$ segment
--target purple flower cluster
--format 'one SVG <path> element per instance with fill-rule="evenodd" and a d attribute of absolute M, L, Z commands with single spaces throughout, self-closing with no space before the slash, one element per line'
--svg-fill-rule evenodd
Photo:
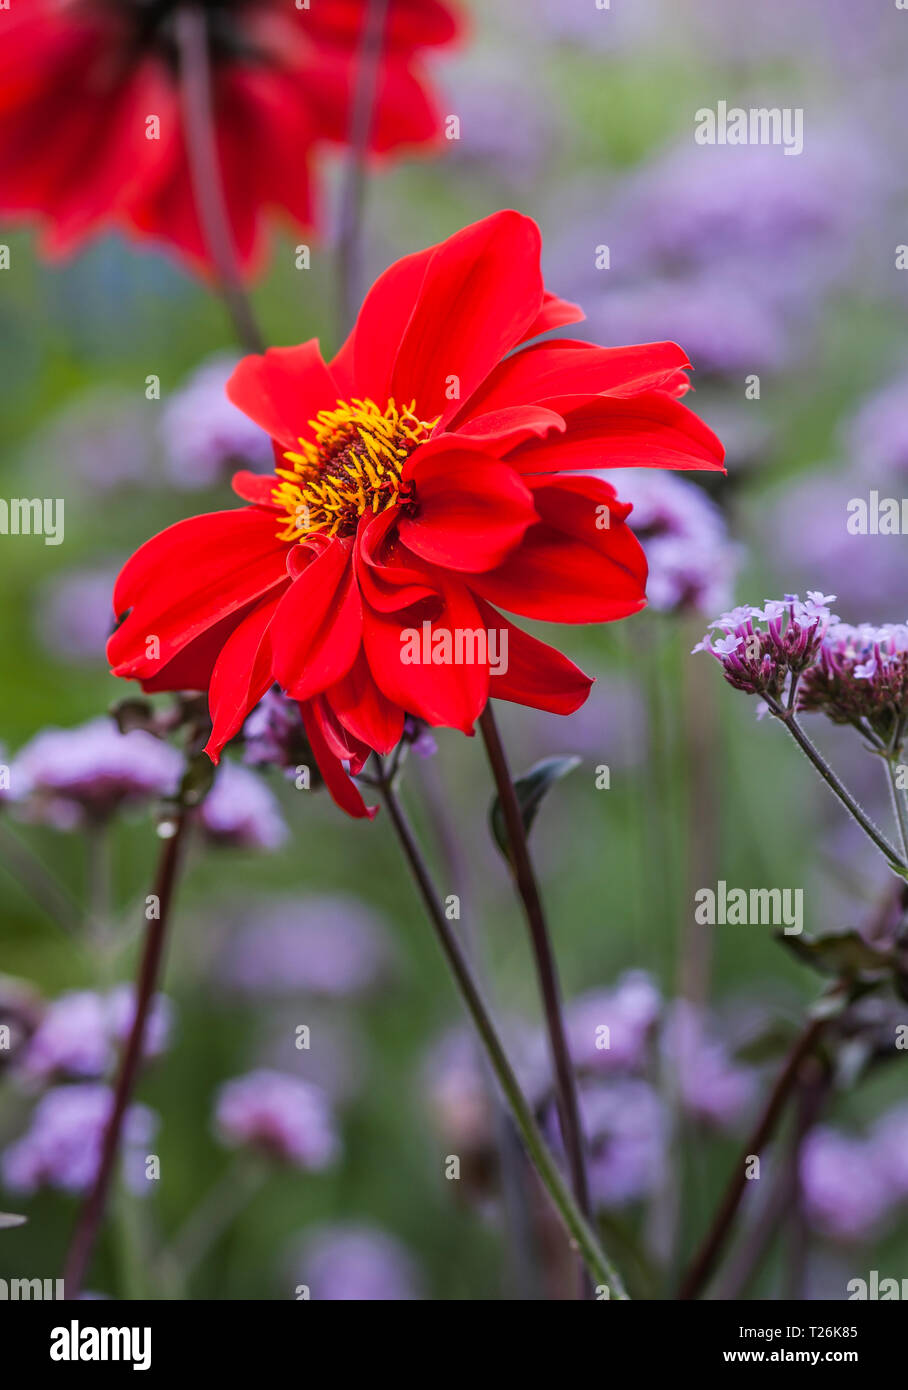
<path fill-rule="evenodd" d="M 378 1228 L 362 1224 L 348 1224 L 318 1227 L 305 1237 L 295 1279 L 308 1290 L 310 1299 L 334 1301 L 413 1301 L 422 1298 L 420 1282 L 414 1260 L 404 1246 L 390 1234 Z"/>
<path fill-rule="evenodd" d="M 591 1190 L 596 1204 L 604 1208 L 622 1207 L 658 1189 L 666 1171 L 669 1125 L 662 1101 L 649 1079 L 662 1059 L 676 1072 L 684 1113 L 717 1128 L 736 1123 L 755 1095 L 756 1073 L 733 1058 L 710 1019 L 680 1002 L 667 1007 L 652 979 L 642 971 L 630 971 L 610 990 L 593 990 L 569 1002 L 564 1012 L 569 1046 L 578 1081 L 581 1115 L 589 1146 Z M 474 1040 L 458 1030 L 435 1047 L 425 1074 L 434 1119 L 445 1142 L 476 1160 L 470 1171 L 488 1174 L 488 1155 L 494 1140 L 488 1081 L 481 1067 Z M 553 1096 L 548 1041 L 541 1033 L 512 1021 L 507 1030 L 506 1048 L 514 1063 L 523 1089 L 553 1141 L 560 1144 L 560 1131 Z"/>
<path fill-rule="evenodd" d="M 787 595 L 781 600 L 767 600 L 763 608 L 745 605 L 723 614 L 710 625 L 710 630 L 692 651 L 707 651 L 718 660 L 728 683 L 745 693 L 761 695 L 768 700 L 780 700 L 791 679 L 796 679 L 815 661 L 829 627 L 838 621 L 828 606 L 836 597 L 809 590 L 806 601 L 801 601 L 797 595 Z M 723 636 L 714 635 L 716 628 Z"/>
<path fill-rule="evenodd" d="M 622 469 L 620 474 L 604 472 L 597 475 L 616 486 L 622 499 L 634 506 L 627 521 L 645 550 L 649 568 L 647 595 L 650 605 L 660 611 L 682 612 L 686 611 L 711 612 L 728 605 L 738 556 L 735 547 L 730 544 L 721 511 L 697 485 L 664 472 Z"/>
<path fill-rule="evenodd" d="M 846 1243 L 866 1240 L 877 1234 L 887 1219 L 908 1200 L 908 1107 L 902 1105 L 882 1116 L 866 1136 L 849 1134 L 829 1126 L 820 1126 L 811 1131 L 801 1150 L 800 1177 L 809 1217 L 815 1228 L 830 1239 Z"/>
<path fill-rule="evenodd" d="M 30 1127 L 20 1139 L 7 1147 L 0 1160 L 3 1182 L 10 1191 L 29 1194 L 44 1186 L 55 1188 L 71 1194 L 82 1194 L 91 1186 L 99 1166 L 103 1139 L 113 1103 L 113 1091 L 102 1083 L 55 1086 L 43 1096 L 32 1113 Z M 138 1194 L 149 1191 L 144 1171 L 146 1151 L 158 1128 L 158 1117 L 144 1105 L 132 1104 L 127 1112 L 123 1129 L 123 1172 L 130 1189 Z"/>
<path fill-rule="evenodd" d="M 189 490 L 210 487 L 220 482 L 236 468 L 245 467 L 265 471 L 273 464 L 272 446 L 268 436 L 230 402 L 224 389 L 238 359 L 219 356 L 199 366 L 186 384 L 165 404 L 161 426 L 164 462 L 169 481 L 178 488 Z"/>
<path fill-rule="evenodd" d="M 76 570 L 57 575 L 43 587 L 39 599 L 37 618 L 38 635 L 47 653 L 57 661 L 99 663 L 103 661 L 105 645 L 116 621 L 111 601 L 118 567 Z"/>
<path fill-rule="evenodd" d="M 867 624 L 855 626 L 835 622 L 825 635 L 814 664 L 804 676 L 799 687 L 798 709 L 821 712 L 836 723 L 853 724 L 864 720 L 886 743 L 908 712 L 908 624 L 889 624 L 877 627 Z"/>
<path fill-rule="evenodd" d="M 200 808 L 199 821 L 206 839 L 213 845 L 255 850 L 275 851 L 285 843 L 289 833 L 276 798 L 265 782 L 251 770 L 225 759 L 219 767 L 213 786 Z"/>
<path fill-rule="evenodd" d="M 316 1171 L 330 1166 L 340 1154 L 340 1140 L 327 1098 L 318 1088 L 297 1077 L 262 1069 L 237 1078 L 225 1084 L 218 1093 L 215 1110 L 215 1130 L 221 1141 L 232 1148 L 244 1147 L 299 1168 Z"/>
<path fill-rule="evenodd" d="M 117 1047 L 125 1041 L 134 1019 L 134 989 L 123 983 L 104 995 L 89 991 L 74 991 L 63 994 L 48 1006 L 17 1061 L 15 1072 L 27 1081 L 43 1083 L 54 1079 L 101 1078 L 109 1071 L 115 1059 Z M 146 1058 L 158 1056 L 166 1049 L 171 1028 L 172 1012 L 169 1000 L 159 994 L 153 1002 L 145 1029 L 144 1054 Z"/>
<path fill-rule="evenodd" d="M 146 803 L 149 799 L 174 794 L 183 763 L 175 749 L 140 729 L 121 734 L 110 719 L 100 718 L 71 729 L 47 729 L 36 735 L 17 755 L 11 767 L 11 791 L 25 818 L 66 830 L 107 820 L 121 809 Z"/>
<path fill-rule="evenodd" d="M 224 952 L 218 973 L 222 983 L 247 995 L 273 997 L 304 994 L 334 999 L 363 996 L 387 978 L 392 958 L 390 941 L 384 922 L 359 899 L 341 896 L 316 896 L 276 902 L 256 911 L 255 918 L 234 932 Z"/>

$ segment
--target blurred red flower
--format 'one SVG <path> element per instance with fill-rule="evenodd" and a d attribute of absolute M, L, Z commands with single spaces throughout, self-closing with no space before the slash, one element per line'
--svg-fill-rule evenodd
<path fill-rule="evenodd" d="M 274 681 L 300 703 L 310 743 L 334 798 L 354 815 L 366 810 L 342 764 L 358 772 L 372 749 L 385 754 L 400 740 L 405 712 L 469 733 L 489 696 L 567 714 L 584 702 L 592 681 L 561 653 L 510 624 L 494 606 L 534 619 L 582 623 L 619 619 L 645 606 L 646 561 L 611 485 L 567 470 L 637 466 L 721 470 L 724 450 L 715 435 L 676 398 L 688 388 L 686 354 L 672 342 L 609 349 L 566 339 L 529 340 L 582 317 L 578 308 L 543 290 L 539 230 L 530 218 L 504 210 L 390 266 L 368 293 L 351 336 L 328 365 L 315 340 L 243 359 L 228 385 L 229 398 L 272 436 L 277 462 L 276 475 L 236 474 L 233 488 L 250 506 L 181 521 L 143 545 L 125 565 L 114 592 L 115 611 L 127 615 L 108 645 L 113 673 L 142 680 L 148 690 L 207 689 L 213 725 L 208 751 L 214 759 Z M 507 664 L 487 659 L 507 632 Z"/>
<path fill-rule="evenodd" d="M 0 212 L 39 216 L 47 227 L 44 250 L 54 256 L 69 252 L 94 233 L 113 226 L 170 244 L 196 269 L 210 268 L 211 261 L 196 211 L 183 135 L 176 26 L 179 0 L 25 0 L 0 13 Z M 322 0 L 300 9 L 290 0 L 207 0 L 202 4 L 212 73 L 212 100 L 225 198 L 238 259 L 248 273 L 262 262 L 266 214 L 285 214 L 295 226 L 311 224 L 310 154 L 317 141 L 346 141 L 367 0 Z M 453 11 L 443 0 L 389 0 L 369 146 L 377 154 L 433 142 L 440 135 L 440 118 L 419 63 L 424 49 L 449 43 L 459 30 Z"/>

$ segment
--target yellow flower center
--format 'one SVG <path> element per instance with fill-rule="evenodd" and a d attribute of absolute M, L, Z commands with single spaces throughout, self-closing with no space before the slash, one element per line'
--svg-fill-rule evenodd
<path fill-rule="evenodd" d="M 335 409 L 322 411 L 309 423 L 314 438 L 299 440 L 301 451 L 282 455 L 293 468 L 276 470 L 281 481 L 273 492 L 274 501 L 286 512 L 279 539 L 300 542 L 315 531 L 330 537 L 354 534 L 360 517 L 369 512 L 376 514 L 393 506 L 413 506 L 412 485 L 402 480 L 402 469 L 410 453 L 430 436 L 438 421 L 424 422 L 415 415 L 415 403 L 399 408 L 392 397 L 382 411 L 374 401 L 352 398 L 350 402 L 339 400 Z"/>

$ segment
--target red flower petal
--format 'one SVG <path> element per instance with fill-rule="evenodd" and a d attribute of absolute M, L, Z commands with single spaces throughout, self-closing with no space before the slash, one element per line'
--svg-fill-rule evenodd
<path fill-rule="evenodd" d="M 312 339 L 296 347 L 270 348 L 262 355 L 246 356 L 237 366 L 227 384 L 227 396 L 235 405 L 286 449 L 295 449 L 299 439 L 312 437 L 308 423 L 320 410 L 333 408 L 339 398 L 338 388 L 322 357 L 317 339 Z"/>
<path fill-rule="evenodd" d="M 608 394 L 627 395 L 658 389 L 691 364 L 678 344 L 665 342 L 623 347 L 603 348 L 579 341 L 556 339 L 528 347 L 501 362 L 470 401 L 456 428 L 460 428 L 476 415 L 516 405 L 537 402 L 562 394 Z"/>
<path fill-rule="evenodd" d="M 453 436 L 442 437 L 416 450 L 403 467 L 403 480 L 414 482 L 418 509 L 413 517 L 402 515 L 397 526 L 400 537 L 408 549 L 430 563 L 458 570 L 476 572 L 491 569 L 518 543 L 529 525 L 538 520 L 532 498 L 517 471 L 479 451 L 462 447 Z"/>
<path fill-rule="evenodd" d="M 563 715 L 572 713 L 587 700 L 593 681 L 568 658 L 556 649 L 531 636 L 509 622 L 488 603 L 478 599 L 478 609 L 488 628 L 507 632 L 507 669 L 502 674 L 491 669 L 489 693 L 491 697 Z M 503 648 L 499 637 L 499 652 Z"/>
<path fill-rule="evenodd" d="M 260 604 L 247 615 L 227 640 L 214 667 L 209 690 L 209 708 L 212 720 L 212 730 L 205 751 L 216 765 L 225 745 L 240 729 L 246 717 L 273 683 L 271 642 L 269 628 L 280 599 L 280 594 Z"/>
<path fill-rule="evenodd" d="M 630 509 L 616 502 L 613 488 L 596 478 L 528 479 L 541 522 L 528 530 L 521 545 L 495 570 L 469 579 L 475 593 L 510 611 L 527 617 L 574 623 L 606 621 L 624 617 L 644 607 L 647 569 L 643 550 L 623 519 Z M 609 519 L 606 528 L 601 525 L 602 517 Z"/>
<path fill-rule="evenodd" d="M 209 628 L 179 651 L 172 659 L 157 669 L 154 675 L 141 681 L 142 689 L 147 693 L 182 691 L 208 691 L 214 666 L 226 641 L 258 602 L 256 599 L 253 604 L 232 613 Z"/>
<path fill-rule="evenodd" d="M 108 642 L 108 657 L 115 675 L 148 679 L 199 634 L 275 586 L 286 583 L 286 547 L 276 540 L 274 517 L 264 510 L 248 508 L 200 515 L 177 523 L 150 539 L 125 563 L 114 589 L 114 611 L 119 614 L 131 610 Z M 149 642 L 157 637 L 157 651 Z"/>
<path fill-rule="evenodd" d="M 358 789 L 345 770 L 342 763 L 330 749 L 325 736 L 316 701 L 307 701 L 300 706 L 305 731 L 320 771 L 332 798 L 339 807 L 354 818 L 373 818 L 377 811 L 377 807 L 367 807 Z"/>
<path fill-rule="evenodd" d="M 390 394 L 403 403 L 415 400 L 417 413 L 425 420 L 440 416 L 442 424 L 453 417 L 497 363 L 519 341 L 537 317 L 543 301 L 539 230 L 534 221 L 513 211 L 502 211 L 463 229 L 436 248 L 428 266 L 394 363 Z M 456 385 L 457 397 L 450 398 Z"/>
<path fill-rule="evenodd" d="M 477 444 L 486 452 L 501 457 L 529 438 L 546 436 L 554 430 L 564 432 L 565 423 L 562 417 L 550 409 L 533 404 L 526 406 L 507 407 L 470 418 L 469 422 L 456 430 L 456 437 L 464 445 Z M 448 437 L 443 435 L 435 438 Z"/>
<path fill-rule="evenodd" d="M 451 657 L 455 657 L 459 647 L 464 656 L 469 642 L 471 656 L 481 654 L 476 636 L 481 634 L 481 645 L 485 647 L 485 629 L 474 601 L 465 584 L 443 583 L 443 608 L 434 618 L 426 618 L 423 604 L 405 614 L 384 615 L 364 607 L 364 647 L 373 676 L 388 698 L 405 710 L 419 716 L 432 725 L 456 728 L 469 734 L 488 697 L 489 675 L 487 661 L 409 662 L 404 661 L 405 650 L 410 644 L 403 640 L 404 633 L 418 634 L 421 642 L 424 622 L 428 623 L 429 652 L 431 656 L 436 635 L 449 644 Z"/>
<path fill-rule="evenodd" d="M 355 578 L 350 544 L 335 540 L 321 551 L 298 575 L 283 597 L 274 619 L 272 635 L 275 677 L 288 694 L 301 701 L 307 700 L 336 682 L 349 670 L 359 650 L 362 632 L 362 602 Z"/>
<path fill-rule="evenodd" d="M 586 316 L 581 307 L 546 290 L 544 294 L 542 307 L 536 319 L 521 341 L 526 342 L 550 330 L 584 320 Z"/>
<path fill-rule="evenodd" d="M 403 731 L 404 711 L 385 696 L 373 679 L 363 648 L 347 675 L 325 693 L 324 700 L 331 708 L 339 721 L 355 737 L 381 755 L 391 751 L 399 741 Z"/>
<path fill-rule="evenodd" d="M 355 561 L 357 578 L 364 600 L 378 612 L 391 612 L 406 608 L 425 599 L 440 598 L 438 587 L 433 585 L 422 567 L 414 567 L 407 551 L 401 546 L 397 534 L 398 510 L 389 509 L 374 516 L 367 515 L 362 518 L 355 544 Z"/>
<path fill-rule="evenodd" d="M 356 395 L 384 403 L 390 394 L 391 373 L 397 350 L 418 297 L 428 265 L 436 250 L 434 246 L 399 259 L 383 272 L 368 291 L 353 329 L 329 367 L 339 385 L 342 398 Z"/>
<path fill-rule="evenodd" d="M 253 505 L 278 510 L 273 497 L 274 490 L 280 480 L 273 475 L 264 475 L 255 473 L 249 470 L 240 470 L 233 475 L 231 482 L 232 490 L 243 500 Z"/>
<path fill-rule="evenodd" d="M 581 468 L 658 467 L 680 470 L 723 470 L 724 448 L 715 434 L 689 409 L 661 392 L 652 392 L 626 399 L 606 396 L 565 396 L 547 400 L 546 405 L 564 415 L 567 430 L 556 439 L 529 440 L 508 455 L 508 462 L 525 474 L 550 472 Z"/>

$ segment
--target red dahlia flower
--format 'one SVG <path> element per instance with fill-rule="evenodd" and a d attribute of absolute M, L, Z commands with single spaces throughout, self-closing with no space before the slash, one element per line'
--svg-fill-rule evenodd
<path fill-rule="evenodd" d="M 684 351 L 671 342 L 609 349 L 560 338 L 527 345 L 535 336 L 583 317 L 577 307 L 543 290 L 538 227 L 516 212 L 504 210 L 392 265 L 371 288 L 349 339 L 327 365 L 315 340 L 243 359 L 227 386 L 230 399 L 271 435 L 278 462 L 275 476 L 237 473 L 233 487 L 249 506 L 183 520 L 149 541 L 126 563 L 115 588 L 115 611 L 128 614 L 108 644 L 114 674 L 141 679 L 147 690 L 208 689 L 213 729 L 207 750 L 214 759 L 274 681 L 299 703 L 310 743 L 334 799 L 355 816 L 367 811 L 343 764 L 356 774 L 372 750 L 386 754 L 401 737 L 405 713 L 469 733 L 489 696 L 566 714 L 585 701 L 592 681 L 562 654 L 509 623 L 495 606 L 529 618 L 580 623 L 620 619 L 645 605 L 646 562 L 612 486 L 567 470 L 636 466 L 721 469 L 723 450 L 715 435 L 676 399 L 688 386 Z M 507 633 L 507 663 L 489 661 Z"/>
<path fill-rule="evenodd" d="M 0 9 L 0 211 L 39 216 L 47 223 L 46 251 L 61 256 L 104 227 L 119 226 L 134 235 L 162 239 L 198 268 L 211 264 L 195 208 L 182 130 L 175 19 L 181 0 L 17 0 L 8 11 Z M 316 140 L 346 141 L 350 130 L 352 96 L 367 0 L 320 0 L 301 10 L 290 0 L 204 0 L 218 147 L 225 197 L 237 255 L 247 271 L 262 257 L 265 214 L 276 210 L 303 227 L 312 221 L 307 157 Z M 421 50 L 450 42 L 458 30 L 454 15 L 444 0 L 389 0 L 370 141 L 374 153 L 430 143 L 439 133 L 440 119 L 417 60 Z"/>

